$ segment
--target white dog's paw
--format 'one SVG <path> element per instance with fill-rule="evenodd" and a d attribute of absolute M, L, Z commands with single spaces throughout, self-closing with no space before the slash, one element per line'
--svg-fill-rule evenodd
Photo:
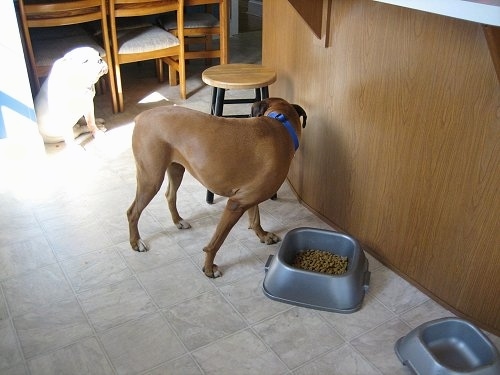
<path fill-rule="evenodd" d="M 93 133 L 93 137 L 96 139 L 101 139 L 99 138 L 105 137 L 105 132 L 103 130 L 99 129 L 97 131 Z"/>
<path fill-rule="evenodd" d="M 102 118 L 95 118 L 95 122 L 98 127 L 101 125 L 105 124 L 105 120 Z"/>
<path fill-rule="evenodd" d="M 90 133 L 90 130 L 86 124 L 77 123 L 73 128 L 73 136 L 75 140 L 77 138 L 81 135 L 85 134 Z"/>

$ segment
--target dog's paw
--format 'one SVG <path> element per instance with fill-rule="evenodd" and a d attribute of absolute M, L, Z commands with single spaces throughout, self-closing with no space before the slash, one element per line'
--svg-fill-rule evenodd
<path fill-rule="evenodd" d="M 99 128 L 99 129 L 92 134 L 94 138 L 94 139 L 98 139 L 104 137 L 105 135 L 104 131 Z"/>
<path fill-rule="evenodd" d="M 145 243 L 142 239 L 140 239 L 136 242 L 138 243 L 134 246 L 132 246 L 133 250 L 137 251 L 138 252 L 145 252 L 149 251 L 149 249 Z"/>
<path fill-rule="evenodd" d="M 105 123 L 105 120 L 102 118 L 95 118 L 95 122 L 98 127 L 101 126 Z"/>
<path fill-rule="evenodd" d="M 191 228 L 191 225 L 186 221 L 183 219 L 176 223 L 177 228 L 180 229 L 187 229 Z"/>
<path fill-rule="evenodd" d="M 205 271 L 205 267 L 202 268 L 202 270 L 205 274 L 207 277 L 212 278 L 217 278 L 222 276 L 222 274 L 219 270 L 217 265 L 215 263 L 212 268 L 212 272 L 207 272 Z"/>
<path fill-rule="evenodd" d="M 267 232 L 261 239 L 261 242 L 265 243 L 268 245 L 274 244 L 281 241 L 281 238 L 277 235 L 271 232 Z"/>

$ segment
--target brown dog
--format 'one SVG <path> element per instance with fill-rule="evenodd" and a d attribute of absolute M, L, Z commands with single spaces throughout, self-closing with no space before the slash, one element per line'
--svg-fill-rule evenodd
<path fill-rule="evenodd" d="M 249 227 L 255 231 L 261 242 L 272 244 L 281 240 L 278 236 L 262 229 L 257 204 L 273 196 L 285 180 L 301 134 L 300 116 L 303 116 L 303 128 L 306 124 L 306 112 L 300 107 L 278 98 L 270 98 L 256 103 L 252 107 L 252 118 L 222 118 L 178 106 L 158 107 L 146 111 L 136 116 L 132 142 L 132 146 L 137 168 L 137 187 L 135 199 L 127 212 L 131 247 L 137 251 L 148 251 L 147 247 L 140 237 L 138 223 L 141 213 L 161 187 L 166 171 L 169 181 L 166 196 L 173 221 L 179 229 L 190 228 L 190 224 L 181 218 L 176 207 L 176 194 L 182 180 L 185 169 L 208 189 L 218 195 L 228 197 L 227 204 L 213 236 L 208 245 L 203 249 L 206 253 L 203 270 L 208 277 L 222 276 L 214 262 L 215 255 L 230 231 L 245 211 L 249 213 Z"/>

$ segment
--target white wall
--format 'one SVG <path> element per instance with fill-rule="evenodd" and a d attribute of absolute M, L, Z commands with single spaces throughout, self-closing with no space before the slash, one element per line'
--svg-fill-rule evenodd
<path fill-rule="evenodd" d="M 2 26 L 2 36 L 0 40 L 0 87 L 0 169 L 19 161 L 24 161 L 38 158 L 44 151 L 43 142 L 38 132 L 35 115 L 33 102 L 20 35 L 13 0 L 2 0 L 0 4 L 0 22 Z"/>

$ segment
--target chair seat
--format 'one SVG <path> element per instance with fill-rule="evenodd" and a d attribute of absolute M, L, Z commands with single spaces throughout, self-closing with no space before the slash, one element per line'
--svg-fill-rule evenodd
<path fill-rule="evenodd" d="M 157 26 L 146 26 L 146 27 L 118 30 L 117 35 L 119 47 L 118 52 L 120 54 L 128 54 L 139 53 L 163 49 L 173 47 L 180 44 L 179 39 L 165 30 Z"/>
<path fill-rule="evenodd" d="M 214 15 L 207 13 L 189 13 L 184 16 L 184 29 L 202 28 L 219 27 L 219 21 Z M 177 24 L 176 17 L 171 15 L 165 15 L 159 18 L 159 22 L 160 26 L 167 30 L 173 30 L 177 28 Z"/>
<path fill-rule="evenodd" d="M 91 47 L 97 50 L 102 58 L 106 56 L 105 49 L 89 35 L 85 33 L 85 34 L 71 36 L 58 39 L 32 39 L 32 45 L 35 56 L 35 61 L 38 66 L 50 66 L 58 59 L 64 56 L 68 52 L 74 48 L 86 46 Z"/>

